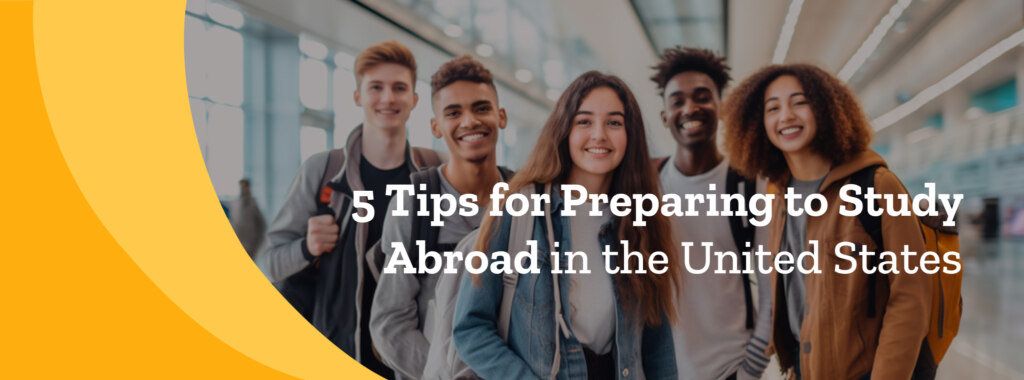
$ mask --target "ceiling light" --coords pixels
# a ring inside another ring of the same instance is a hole
[[[450,24],[445,26],[443,30],[445,34],[452,38],[456,38],[460,37],[463,33],[463,29],[459,26],[454,24]]]
[[[515,76],[517,80],[523,83],[529,83],[533,78],[533,73],[526,69],[520,69],[515,72]]]
[[[887,14],[883,17],[870,34],[862,43],[856,52],[843,67],[839,72],[838,77],[844,81],[848,81],[873,53],[889,30],[896,22],[912,0],[899,0],[892,6]]]
[[[985,111],[979,107],[975,106],[976,107],[971,107],[966,110],[964,115],[966,119],[971,120],[977,119],[985,115]]]
[[[207,8],[208,15],[215,21],[224,25],[230,26],[237,29],[242,27],[244,24],[244,16],[240,11],[219,3],[210,3]]]
[[[326,45],[310,38],[304,34],[300,34],[299,39],[299,48],[303,53],[312,58],[321,60],[327,58],[328,50]]]
[[[1024,43],[1024,29],[1021,29],[986,50],[953,72],[934,84],[923,90],[907,102],[889,111],[872,121],[876,131],[880,131],[892,125],[958,84],[975,73],[983,67],[1009,51]]]
[[[913,144],[918,142],[923,141],[934,136],[938,134],[938,130],[935,128],[930,126],[926,126],[910,132],[906,137],[908,144]]]
[[[780,64],[784,62],[790,46],[795,29],[802,7],[804,0],[792,0],[786,16],[774,54],[772,62],[776,64]]]
[[[477,54],[482,57],[489,57],[493,55],[494,51],[493,47],[487,44],[481,44],[477,45],[476,50]]]
[[[546,96],[549,100],[554,101],[558,101],[559,98],[562,92],[558,90],[553,88],[549,88],[546,92]]]

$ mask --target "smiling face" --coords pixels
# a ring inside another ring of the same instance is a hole
[[[764,123],[769,140],[787,156],[809,154],[813,154],[812,144],[817,128],[813,110],[804,91],[803,87],[796,77],[789,75],[783,75],[771,82],[765,91],[764,100]]]
[[[583,99],[579,108],[573,118],[568,142],[570,155],[573,165],[570,177],[581,178],[585,176],[602,182],[607,179],[623,160],[627,142],[624,107],[615,91],[607,87],[601,87],[593,90]]]
[[[682,146],[694,146],[704,144],[714,144],[718,125],[719,92],[711,77],[704,73],[696,71],[686,71],[673,76],[665,85],[665,108],[661,115],[663,124],[668,128],[678,144]]]
[[[452,160],[460,159],[472,162],[479,162],[493,156],[498,138],[498,131],[506,126],[507,117],[504,109],[498,107],[496,90],[488,84],[461,80],[452,83],[438,90],[433,97],[434,111],[435,116],[431,121],[432,132],[436,138],[443,138],[451,154]]]
[[[404,127],[412,110],[416,105],[418,98],[413,89],[413,76],[411,70],[404,66],[393,63],[382,63],[366,70],[362,77],[359,89],[355,91],[354,96],[356,105],[364,109],[365,124],[369,127],[391,129]]]

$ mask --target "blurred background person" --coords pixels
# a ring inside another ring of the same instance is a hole
[[[231,224],[241,243],[250,257],[254,257],[259,248],[266,231],[266,223],[257,203],[253,197],[250,188],[250,181],[242,178],[239,182],[239,198],[231,202],[229,206],[229,213]]]

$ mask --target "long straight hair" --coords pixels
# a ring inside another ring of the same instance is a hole
[[[613,170],[609,197],[619,194],[654,194],[660,198],[658,175],[651,164],[643,120],[638,103],[626,84],[616,76],[589,71],[574,80],[560,97],[553,111],[540,132],[537,142],[526,163],[511,179],[507,196],[535,183],[565,183],[573,166],[567,141],[573,127],[572,122],[584,98],[597,88],[608,88],[614,91],[624,106],[627,143],[622,162]],[[666,252],[669,270],[663,274],[653,274],[650,270],[645,274],[617,274],[613,279],[626,309],[642,319],[648,326],[661,324],[663,314],[670,321],[676,320],[672,291],[678,289],[681,277],[675,260],[673,239],[669,219],[660,213],[646,219],[647,227],[632,227],[633,210],[629,215],[617,218],[614,223],[618,239],[628,241],[631,249],[641,253],[646,266],[651,254],[656,251]],[[486,253],[490,242],[496,233],[497,218],[487,215],[482,223],[480,236],[475,249]],[[625,251],[616,256],[621,269],[625,260]]]

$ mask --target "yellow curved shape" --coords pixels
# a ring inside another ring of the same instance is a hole
[[[343,377],[369,378],[374,375],[339,350],[300,317],[264,278],[245,253],[223,215],[199,151],[189,108],[184,67],[184,1],[38,2],[34,4],[33,32],[39,83],[52,130],[70,173],[84,197],[81,214],[89,222],[89,206],[95,214],[91,234],[76,238],[105,240],[103,226],[117,242],[105,241],[104,249],[116,249],[118,244],[166,296],[200,326],[228,346],[266,366],[300,378]],[[206,350],[231,357],[210,340],[186,340],[168,341],[175,350],[194,351],[187,360],[198,360]],[[146,324],[159,331],[165,323],[180,327],[179,314],[170,312],[147,315]],[[112,272],[103,269],[90,275],[109,281],[132,278],[137,287],[139,278],[123,265]],[[242,359],[235,358],[213,372],[239,377],[233,368],[254,370],[251,364],[235,364]],[[148,292],[143,300],[122,300],[143,303],[163,297]],[[155,367],[150,375],[160,375],[167,368]],[[161,362],[166,367],[193,364]],[[273,373],[255,369],[260,377]],[[76,254],[94,255],[89,248]],[[75,240],[62,242],[79,246]]]

